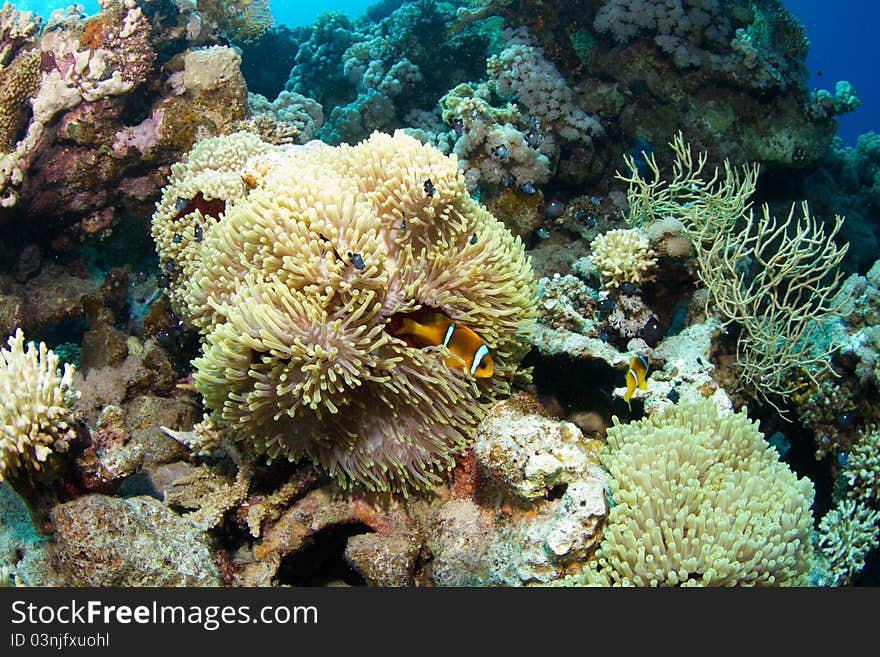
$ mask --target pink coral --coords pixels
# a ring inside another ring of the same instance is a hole
[[[116,133],[116,139],[112,147],[113,153],[118,157],[123,157],[127,152],[129,148],[133,148],[143,154],[147,153],[150,149],[160,142],[158,131],[161,122],[163,113],[161,109],[155,109],[152,115],[136,126],[127,127]]]

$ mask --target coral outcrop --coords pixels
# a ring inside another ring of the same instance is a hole
[[[619,229],[606,232],[596,237],[591,244],[592,253],[589,257],[601,275],[606,287],[615,288],[626,282],[638,284],[650,279],[650,271],[656,264],[657,259],[647,236],[638,229]]]
[[[240,71],[240,57],[231,47],[207,45],[216,42],[221,27],[189,3],[179,11],[166,0],[102,0],[100,12],[88,17],[76,6],[54,12],[45,22],[30,12],[19,11],[7,2],[0,15],[0,100],[0,220],[25,227],[23,233],[56,252],[72,250],[81,239],[105,239],[121,221],[146,215],[162,187],[162,167],[172,164],[200,137],[223,132],[248,115],[246,86]],[[266,3],[237,3],[242,11]],[[244,25],[255,22],[244,12],[239,18]]]
[[[818,527],[819,534],[818,543],[819,551],[826,563],[825,568],[830,586],[841,586],[851,584],[853,580],[864,568],[866,555],[880,544],[880,513],[858,500],[842,499],[820,521]]]

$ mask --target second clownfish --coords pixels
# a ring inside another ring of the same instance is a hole
[[[393,333],[397,336],[408,336],[412,342],[421,347],[442,345],[448,348],[452,355],[446,358],[447,365],[462,367],[476,378],[488,378],[493,375],[494,365],[489,349],[480,336],[469,328],[456,323],[444,314],[437,312],[431,312],[420,315],[417,319],[404,317]]]
[[[631,359],[629,369],[626,378],[627,390],[623,397],[624,401],[627,403],[631,411],[630,401],[636,389],[647,390],[647,374],[649,369],[648,362],[643,355],[637,355]]]

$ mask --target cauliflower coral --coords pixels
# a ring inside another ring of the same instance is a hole
[[[626,282],[640,283],[651,279],[650,271],[656,266],[657,260],[656,254],[651,247],[649,239],[639,228],[611,230],[596,237],[591,244],[592,253],[589,257],[601,275],[606,287],[615,288]]]
[[[217,422],[270,458],[310,458],[344,485],[358,482],[373,490],[402,490],[430,486],[449,466],[490,403],[507,390],[524,350],[523,331],[534,321],[535,278],[521,241],[468,195],[455,159],[398,131],[393,135],[377,133],[358,145],[332,148],[314,141],[304,146],[269,146],[250,136],[236,135],[205,140],[190,159],[176,168],[154,216],[153,233],[170,282],[170,298],[176,310],[204,334],[203,354],[195,361],[194,383]],[[423,310],[437,311],[477,333],[489,348],[495,365],[493,377],[478,379],[447,361],[450,353],[443,345],[419,347],[394,334],[395,321]],[[214,186],[210,170],[226,182]]]
[[[9,349],[0,349],[0,482],[14,477],[23,466],[39,470],[49,455],[56,451],[66,451],[68,442],[75,436],[73,407],[80,394],[72,389],[73,366],[64,363],[63,372],[58,369],[59,358],[41,342],[38,348],[31,342],[24,349],[24,333],[19,329],[7,342]]]
[[[676,406],[636,422],[621,425],[616,419],[607,434],[609,450],[601,458],[611,474],[613,503],[597,558],[586,567],[582,580],[590,585],[657,586],[796,585],[806,583],[813,561],[811,507],[814,495],[812,482],[793,473],[743,412],[722,416],[711,399]]]

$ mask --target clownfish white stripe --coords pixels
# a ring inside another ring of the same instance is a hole
[[[475,373],[481,362],[484,357],[488,354],[489,350],[485,344],[481,344],[475,352],[473,361],[471,365],[470,372],[472,376]]]
[[[455,331],[456,326],[454,322],[451,322],[448,327],[442,344],[444,347],[448,347],[450,341]]]
[[[637,371],[636,373],[633,369],[629,369],[628,374],[628,375],[632,377],[635,383],[635,386],[638,387],[640,383],[639,377]]]
[[[649,366],[648,362],[644,356],[640,354],[639,353],[638,357],[644,366],[646,371],[648,370]]]

